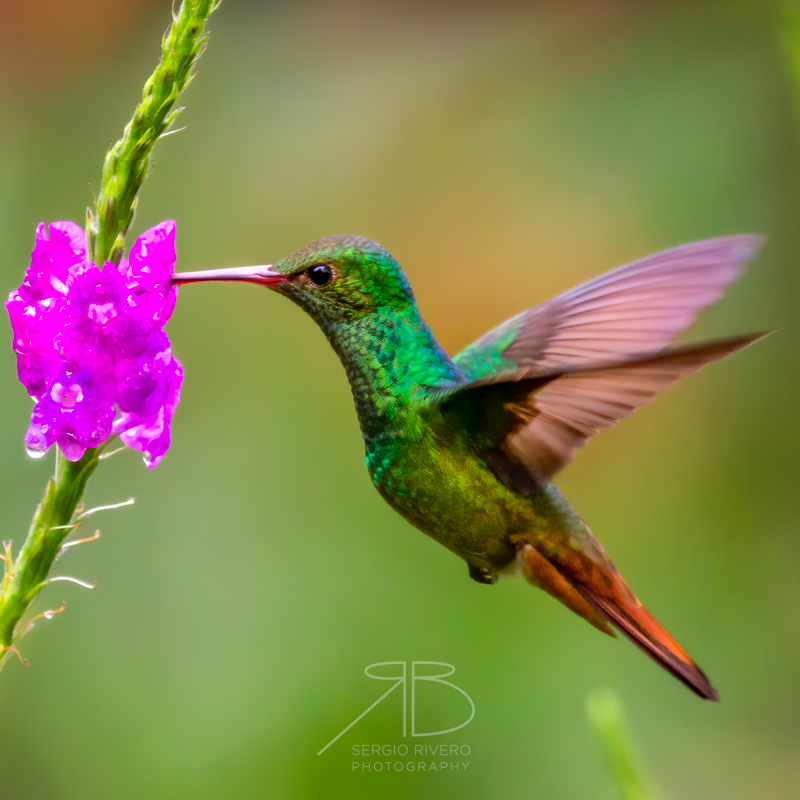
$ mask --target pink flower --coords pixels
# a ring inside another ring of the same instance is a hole
[[[86,449],[97,446],[115,432],[126,445],[143,452],[147,466],[152,468],[162,459],[170,444],[170,419],[179,400],[182,367],[172,353],[163,327],[173,311],[177,290],[169,284],[175,261],[175,223],[167,220],[142,234],[133,245],[129,260],[122,260],[118,269],[107,261],[102,269],[87,261],[84,231],[70,221],[38,225],[31,262],[21,286],[10,294],[6,304],[13,330],[19,378],[36,402],[25,441],[30,453],[43,453],[55,443],[69,460],[79,460]]]

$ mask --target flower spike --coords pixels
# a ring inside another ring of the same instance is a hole
[[[101,535],[100,530],[96,530],[92,536],[62,544],[58,552],[57,552],[55,560],[58,560],[68,548],[84,543],[90,542],[98,539]]]
[[[104,460],[124,450],[129,449],[126,444],[122,446],[117,448],[111,451],[106,452],[102,452],[98,457],[99,460]]]
[[[1,661],[4,654],[12,652],[17,655],[19,659],[21,664],[25,667],[29,666],[29,661],[21,656],[17,648],[12,645],[8,645],[8,646],[4,648],[4,651],[0,651],[0,659]]]
[[[89,583],[78,580],[78,579],[67,576],[57,576],[50,578],[44,582],[45,585],[57,581],[66,581],[74,583],[88,589],[96,588],[98,582]]]
[[[47,530],[52,531],[63,530],[70,531],[80,526],[81,523],[75,521],[65,525],[51,526]]]
[[[177,291],[170,283],[175,261],[174,222],[165,222],[141,234],[125,259],[125,238],[136,211],[139,190],[151,164],[151,152],[160,135],[170,130],[179,110],[173,106],[187,84],[207,40],[206,21],[218,4],[212,0],[182,0],[161,43],[161,60],[145,86],[141,103],[106,157],[99,193],[93,208],[86,210],[85,233],[71,221],[39,225],[29,267],[22,283],[5,304],[11,320],[19,378],[35,401],[25,445],[30,455],[39,457],[56,444],[55,468],[16,560],[12,559],[9,541],[5,548],[5,570],[0,585],[0,669],[9,656],[13,645],[24,613],[44,585],[63,540],[81,521],[83,493],[104,449],[118,436],[125,445],[142,452],[149,469],[163,458],[170,444],[170,422],[179,400],[183,369],[172,353],[164,327],[173,310]],[[55,577],[89,587],[94,586],[71,578]]]
[[[57,609],[49,609],[31,618],[26,625],[22,635],[23,635],[33,628],[36,620],[43,619],[50,620],[54,616],[65,611],[66,607],[65,601],[62,601],[61,607]]]
[[[68,548],[77,545],[97,540],[101,535],[101,530],[96,530],[92,536],[81,539],[68,542],[61,545],[61,550],[62,552]]]
[[[164,327],[174,308],[177,291],[170,283],[175,263],[175,223],[168,220],[146,231],[136,240],[127,259],[120,257],[118,267],[107,261],[103,269],[87,260],[87,243],[83,231],[70,221],[39,225],[29,267],[21,286],[10,294],[6,304],[13,330],[19,378],[36,402],[25,441],[29,454],[39,456],[56,443],[70,462],[79,460],[87,448],[95,448],[117,434],[126,446],[142,451],[149,469],[161,461],[170,443],[169,423],[179,400],[183,369],[173,354]]]
[[[132,505],[135,503],[135,498],[132,497],[127,500],[119,503],[97,507],[80,512],[75,518],[75,522],[80,522],[89,516],[101,511],[112,510]]]

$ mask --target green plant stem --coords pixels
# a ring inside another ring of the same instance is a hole
[[[133,117],[125,127],[122,138],[109,149],[103,167],[101,189],[93,211],[89,211],[87,217],[88,260],[101,266],[105,260],[117,265],[124,252],[124,237],[135,215],[137,194],[150,168],[150,155],[154,144],[166,131],[182,109],[173,107],[180,93],[193,79],[192,69],[206,46],[205,22],[219,4],[213,0],[184,0],[162,40],[162,56],[157,68],[145,84],[142,101],[136,109]]]
[[[26,540],[16,561],[9,563],[11,556],[10,547],[6,548],[5,573],[0,594],[0,666],[10,654],[9,649],[18,637],[17,626],[31,602],[46,584],[50,569],[63,541],[72,529],[76,510],[88,479],[98,465],[100,452],[117,436],[113,436],[99,447],[87,451],[79,461],[69,462],[57,449],[55,476],[48,481],[43,498],[36,511]]]
[[[218,0],[184,0],[162,40],[162,56],[157,68],[145,84],[142,101],[125,127],[122,138],[109,149],[103,167],[101,188],[94,209],[87,210],[87,260],[101,266],[106,260],[118,265],[125,249],[124,237],[133,219],[139,190],[150,168],[152,148],[182,109],[174,107],[179,94],[192,80],[192,71],[207,42],[204,23],[219,4]],[[47,582],[50,570],[64,539],[74,527],[76,509],[81,500],[87,481],[98,465],[101,452],[117,436],[113,436],[99,447],[87,450],[79,461],[69,462],[57,448],[55,476],[48,483],[18,557],[14,561],[9,543],[5,547],[5,572],[0,589],[0,667],[13,651],[13,645],[22,633],[19,623],[31,603]]]
[[[601,690],[591,694],[587,700],[587,709],[590,720],[600,741],[607,767],[622,800],[660,800],[661,796],[655,791],[646,775],[627,729],[620,701],[615,693],[610,690]]]

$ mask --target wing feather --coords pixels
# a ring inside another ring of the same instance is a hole
[[[543,374],[533,367],[497,373],[456,389],[443,403],[466,398],[484,407],[484,418],[492,421],[485,427],[499,434],[499,438],[491,443],[491,456],[486,462],[508,483],[509,476],[518,475],[521,463],[540,485],[548,480],[574,457],[575,451],[600,431],[633,414],[635,410],[650,403],[660,394],[707,363],[724,357],[752,343],[765,334],[759,333],[667,350],[653,355],[640,355],[622,362],[590,366]],[[516,486],[527,495],[531,490],[531,483]]]
[[[572,368],[594,361],[611,361],[642,354],[655,353],[665,348],[678,333],[688,327],[703,308],[717,301],[722,295],[725,287],[740,276],[747,261],[753,257],[761,245],[761,236],[740,235],[707,240],[672,248],[622,266],[566,292],[505,322],[479,339],[456,356],[454,360],[472,380],[515,367],[531,367],[540,372]]]

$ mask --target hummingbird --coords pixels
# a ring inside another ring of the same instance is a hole
[[[210,281],[242,281],[264,286],[292,300],[316,322],[338,355],[348,376],[365,445],[367,470],[377,490],[401,516],[466,561],[470,577],[481,584],[495,584],[499,575],[520,569],[525,578],[606,634],[620,632],[703,699],[719,699],[707,676],[636,598],[585,522],[553,483],[553,478],[591,437],[626,417],[699,368],[751,344],[764,334],[759,333],[670,347],[673,337],[692,323],[701,309],[716,302],[761,246],[760,236],[738,235],[697,242],[662,251],[613,270],[507,320],[450,358],[419,313],[411,286],[396,259],[377,242],[358,236],[329,236],[309,244],[274,264],[174,274],[174,285]]]

